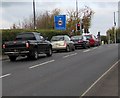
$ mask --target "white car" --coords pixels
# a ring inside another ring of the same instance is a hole
[[[76,50],[75,49],[74,42],[70,40],[72,39],[68,38],[70,37],[66,35],[59,35],[57,36],[53,36],[51,40],[52,48],[53,50],[57,51],[62,50],[66,50],[67,52],[72,51]]]

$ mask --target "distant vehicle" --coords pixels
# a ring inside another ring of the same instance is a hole
[[[90,34],[86,35],[85,35],[88,40],[89,40],[90,46],[97,46],[98,45],[98,41],[96,37],[94,35]]]
[[[62,50],[66,50],[67,52],[72,51],[76,50],[75,49],[74,42],[72,41],[71,40],[69,36],[65,35],[60,35],[56,36],[53,36],[51,40],[53,52],[54,50],[57,51]]]
[[[78,36],[72,36],[71,39],[74,43],[75,47],[76,48],[77,48],[81,47],[87,49],[85,48],[90,48],[89,40],[87,40],[86,36],[82,35]]]
[[[28,58],[37,59],[38,59],[38,54],[43,53],[44,53],[48,56],[52,56],[52,47],[51,43],[43,38],[44,37],[39,34],[41,33],[31,32],[24,32],[26,33],[21,33],[17,35],[15,41],[10,41],[6,42],[3,44],[3,48],[4,54],[8,55],[10,60],[13,61],[15,61],[18,56],[28,56]]]

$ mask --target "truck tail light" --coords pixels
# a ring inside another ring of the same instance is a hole
[[[26,48],[29,48],[30,46],[28,42],[26,44]]]
[[[6,44],[3,44],[3,48],[4,50],[6,46],[4,45]]]

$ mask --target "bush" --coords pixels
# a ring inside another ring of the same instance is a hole
[[[8,30],[2,30],[2,43],[4,43],[6,41],[10,41],[14,40],[17,34],[23,32],[35,32],[33,31],[38,32],[40,32],[44,37],[48,37],[48,40],[50,40],[52,36],[59,35],[68,35],[68,32],[66,31],[52,30],[30,30],[16,29],[10,29]]]

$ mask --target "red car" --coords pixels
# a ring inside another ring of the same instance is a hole
[[[97,46],[98,45],[98,41],[96,37],[94,35],[90,34],[89,35],[85,35],[88,40],[89,40],[90,46]]]

